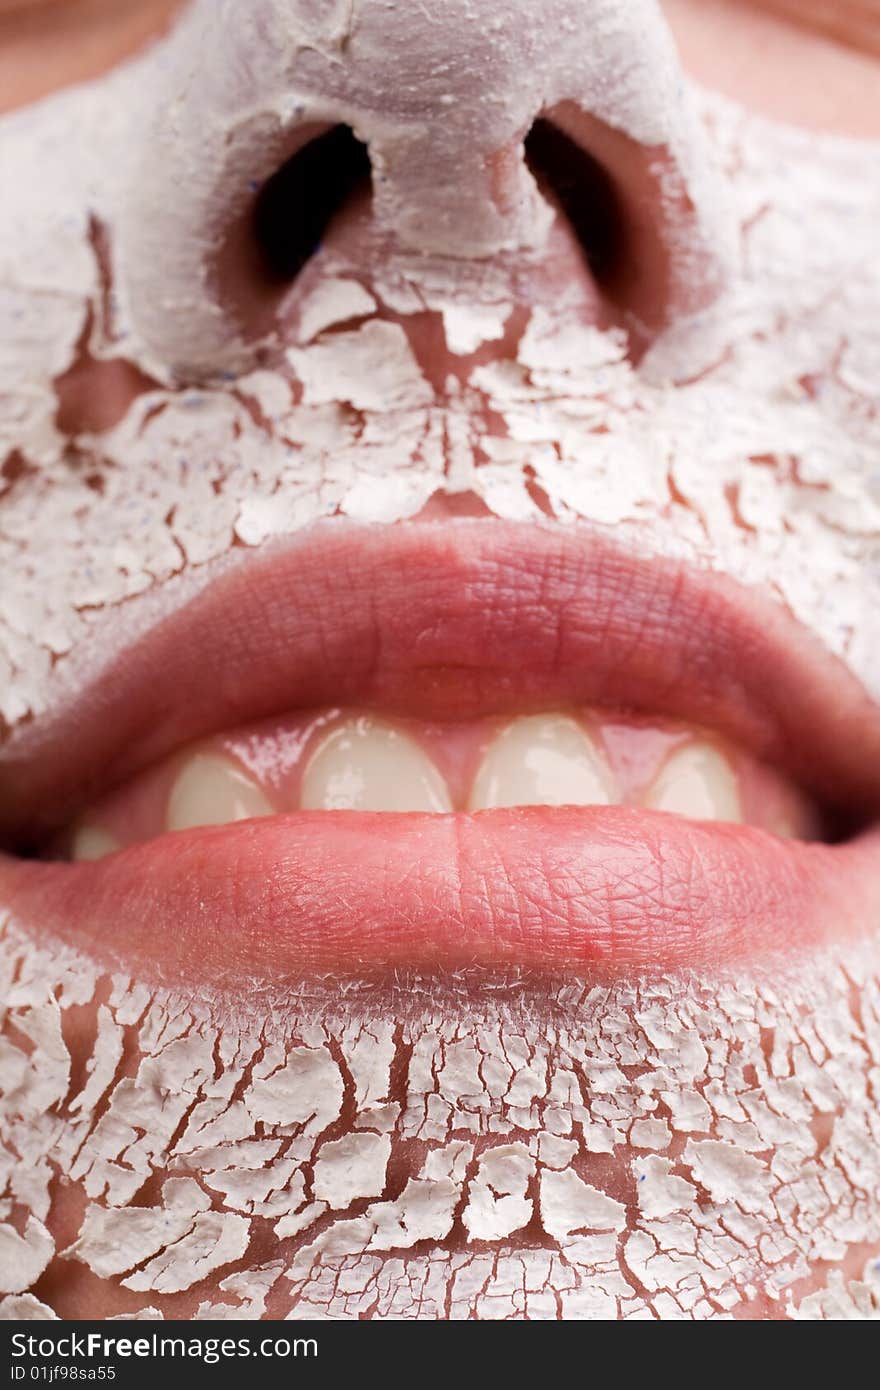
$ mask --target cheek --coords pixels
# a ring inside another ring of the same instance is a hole
[[[185,0],[137,0],[137,4],[118,6],[111,0],[100,0],[96,3],[68,0],[57,6],[44,0],[0,0],[0,113],[13,110],[73,83],[94,79],[135,52],[163,31]]]
[[[878,69],[874,7],[796,5],[789,0],[773,0],[766,5],[706,4],[701,0],[661,0],[687,71],[706,87],[727,94],[753,112],[820,132],[868,138],[880,136],[880,113],[876,100]]]

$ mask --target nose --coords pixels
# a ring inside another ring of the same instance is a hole
[[[499,307],[569,294],[582,318],[623,328],[635,357],[671,324],[702,309],[720,292],[732,255],[727,221],[696,120],[690,111],[674,50],[655,0],[546,0],[538,7],[530,0],[447,0],[431,7],[393,0],[196,0],[168,43],[163,90],[155,94],[121,218],[120,256],[133,322],[158,373],[185,381],[245,371],[301,334],[304,312],[345,322],[344,304],[330,304],[347,267],[349,305],[373,303],[385,317],[421,312],[422,332],[431,338],[430,315],[440,316],[447,340],[504,343],[508,320]]]

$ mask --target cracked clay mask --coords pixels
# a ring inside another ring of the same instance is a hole
[[[549,527],[587,525],[644,555],[679,558],[770,592],[877,697],[880,327],[878,145],[803,132],[763,120],[683,80],[660,11],[651,3],[515,4],[448,3],[432,25],[420,6],[195,2],[159,44],[105,76],[0,118],[0,657],[0,765],[37,743],[69,700],[140,635],[259,548],[281,546],[314,523],[404,524],[437,505]],[[880,1241],[880,950],[875,941],[805,953],[783,964],[612,981],[415,977],[384,985],[317,979],[283,991],[264,981],[208,992],[111,968],[0,904],[3,993],[0,1308],[6,1317],[726,1317],[876,1316]],[[553,278],[568,251],[554,203],[521,152],[525,134],[545,112],[626,164],[639,149],[664,233],[654,246],[663,293],[638,307],[579,274]],[[283,292],[254,278],[240,232],[264,182],[307,141],[343,125],[369,150],[373,204],[355,206]],[[442,371],[418,338],[425,314],[443,326]]]

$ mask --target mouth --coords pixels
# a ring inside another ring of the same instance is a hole
[[[0,749],[0,897],[14,919],[162,980],[266,979],[482,967],[536,971],[663,969],[783,955],[866,930],[880,904],[880,838],[871,827],[880,802],[880,712],[853,677],[768,598],[674,561],[630,555],[587,529],[460,519],[376,528],[324,522],[291,542],[250,553],[117,654],[58,713],[17,730]]]

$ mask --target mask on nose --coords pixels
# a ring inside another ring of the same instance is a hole
[[[120,252],[135,324],[158,374],[189,381],[245,369],[264,357],[298,290],[290,277],[266,276],[267,244],[275,264],[303,266],[310,244],[358,239],[358,264],[395,262],[415,313],[465,279],[471,300],[492,262],[507,266],[507,290],[522,268],[568,253],[597,285],[595,318],[621,322],[638,354],[671,322],[704,306],[718,293],[731,258],[731,228],[683,90],[672,41],[652,0],[621,7],[605,0],[535,7],[513,0],[486,11],[456,0],[428,19],[418,6],[364,3],[331,7],[267,0],[243,7],[198,1],[177,31],[138,151],[121,219]],[[356,191],[362,195],[354,229],[344,216]],[[613,266],[599,267],[611,245],[622,251]],[[480,296],[487,303],[498,286],[485,276]]]

